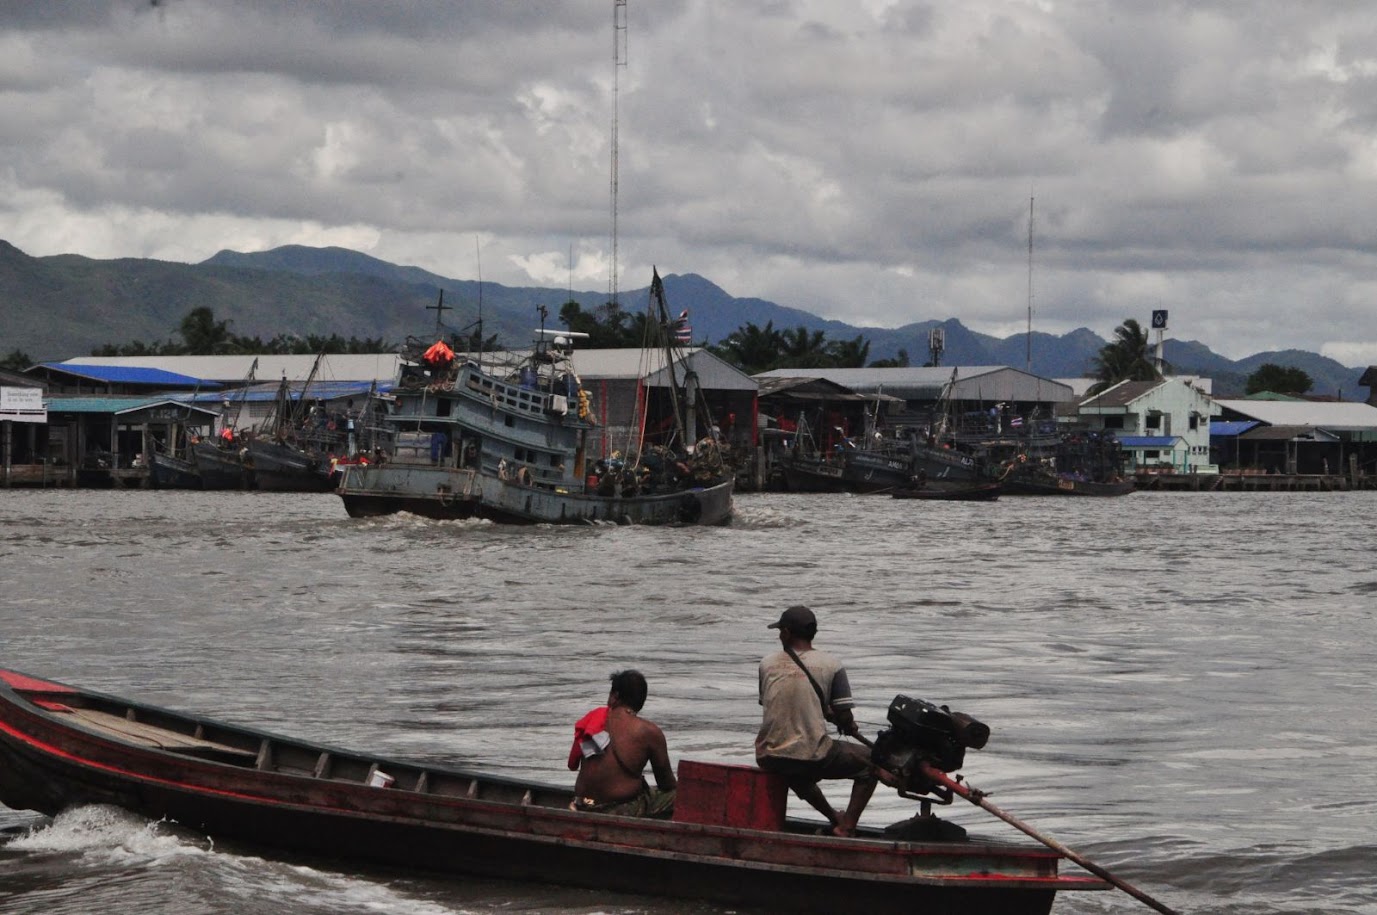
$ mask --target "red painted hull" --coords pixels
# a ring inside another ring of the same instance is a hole
[[[209,834],[306,853],[455,874],[474,874],[793,910],[1023,915],[1049,912],[1057,890],[1104,889],[1097,878],[1058,875],[1056,854],[1035,846],[962,842],[908,843],[871,836],[851,840],[814,836],[795,830],[776,831],[583,814],[569,811],[570,790],[361,755],[197,718],[0,670],[0,803],[50,814],[87,803],[111,803],[153,818],[165,817]],[[388,788],[369,787],[369,776],[380,767],[396,781]]]

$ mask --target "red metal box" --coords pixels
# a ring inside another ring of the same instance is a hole
[[[751,766],[714,764],[681,760],[678,766],[678,785],[673,820],[680,822],[777,831],[783,829],[788,791],[786,783],[782,777]]]

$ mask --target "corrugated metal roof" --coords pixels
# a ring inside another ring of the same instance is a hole
[[[1118,440],[1123,448],[1172,448],[1182,440],[1177,436],[1121,436]]]
[[[834,382],[821,378],[777,377],[757,377],[759,393],[762,398],[776,395],[797,400],[846,402],[850,401],[871,402],[902,403],[904,399],[884,394],[858,394]]]
[[[1239,441],[1316,441],[1329,442],[1338,441],[1338,437],[1327,431],[1313,426],[1279,425],[1281,426],[1260,426],[1240,436]]]
[[[154,368],[202,379],[233,385],[242,384],[256,359],[258,364],[255,375],[256,380],[274,380],[285,377],[291,380],[303,380],[309,376],[317,357],[313,355],[219,355],[205,356],[75,357],[58,364],[63,367],[102,365]],[[317,379],[332,381],[370,382],[375,381],[396,382],[400,358],[397,353],[373,354],[331,354],[323,357],[317,372]]]
[[[792,368],[778,369],[760,373],[757,377],[801,377],[824,378],[854,390],[882,385],[906,386],[943,386],[952,379],[955,370],[957,381],[1008,370],[1006,366],[917,366],[885,368]]]
[[[1130,403],[1166,383],[1163,379],[1152,381],[1122,381],[1082,403],[1082,408],[1098,408],[1126,406]]]
[[[1243,421],[1211,421],[1209,430],[1210,436],[1237,436],[1260,424],[1255,420],[1245,420]]]
[[[922,367],[819,369],[796,368],[772,370],[755,376],[762,379],[774,377],[803,377],[824,378],[860,393],[885,393],[907,395],[904,399],[937,400],[956,374],[951,394],[952,400],[985,402],[1016,401],[1061,402],[1075,399],[1073,389],[1065,383],[1006,366],[926,366]]]
[[[80,378],[115,384],[146,385],[152,387],[218,387],[217,383],[204,381],[200,378],[156,368],[127,365],[97,364],[89,363],[78,365],[51,363],[40,363],[43,368]]]
[[[1226,409],[1274,426],[1315,426],[1330,430],[1345,431],[1377,430],[1377,408],[1365,403],[1353,402],[1273,401],[1249,400],[1217,400],[1218,405]]]
[[[166,396],[148,397],[58,397],[44,399],[45,406],[50,413],[111,414],[124,414],[162,405],[166,405],[203,414],[213,418],[218,412],[191,405],[182,400]]]

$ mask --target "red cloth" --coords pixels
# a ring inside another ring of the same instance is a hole
[[[604,706],[594,709],[581,718],[574,726],[574,737],[568,761],[568,769],[577,770],[583,757],[581,742],[586,737],[605,730],[608,712],[608,708]]]
[[[438,341],[427,349],[423,355],[425,361],[432,364],[441,364],[450,361],[454,355],[453,350],[446,344],[442,341]]]

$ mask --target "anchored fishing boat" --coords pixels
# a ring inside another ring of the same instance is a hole
[[[1058,873],[1059,854],[1042,847],[967,838],[962,829],[923,814],[888,830],[862,829],[854,839],[815,835],[817,824],[785,819],[783,783],[755,768],[682,761],[674,820],[639,819],[571,811],[572,789],[375,756],[309,743],[0,669],[0,803],[53,815],[72,806],[107,803],[207,833],[291,851],[454,874],[483,875],[799,911],[921,912],[925,915],[1029,915],[1049,912],[1057,892],[1104,889],[1109,885],[1097,877]],[[890,764],[915,751],[903,722],[927,721],[935,707],[899,696],[890,710],[895,727],[877,739]]]
[[[651,305],[663,346],[655,350],[670,375],[672,433],[664,444],[632,443],[625,453],[594,454],[596,419],[591,399],[573,366],[573,342],[588,335],[540,328],[531,353],[488,352],[464,353],[442,339],[424,348],[414,339],[407,346],[389,420],[397,444],[386,462],[346,466],[337,489],[350,516],[365,517],[404,511],[440,519],[482,518],[505,523],[723,524],[731,519],[733,480],[713,431],[698,439],[694,429],[714,429],[693,375],[683,368],[681,351],[676,347],[658,272],[651,285]]]
[[[895,499],[951,501],[993,501],[998,499],[1002,489],[1001,483],[995,482],[952,483],[940,481],[922,483],[894,490],[891,495]]]

